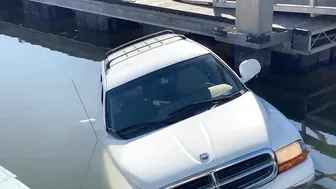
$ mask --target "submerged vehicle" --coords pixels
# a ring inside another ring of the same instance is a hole
[[[108,52],[105,59],[102,63],[102,100],[104,116],[104,123],[106,127],[106,145],[114,167],[114,174],[125,181],[121,183],[117,178],[113,183],[115,188],[167,189],[254,188],[277,188],[302,187],[312,184],[315,176],[314,165],[306,147],[298,131],[290,121],[274,107],[247,88],[245,83],[257,75],[261,70],[261,66],[257,60],[252,59],[242,62],[239,67],[241,78],[221,59],[209,49],[183,35],[176,34],[170,31],[162,31],[130,42]]]

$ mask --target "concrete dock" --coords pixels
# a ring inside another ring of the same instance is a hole
[[[309,14],[299,14],[289,13],[294,11],[289,11],[285,13],[273,12],[274,2],[267,0],[262,0],[248,1],[238,0],[234,8],[224,8],[212,2],[206,3],[202,5],[190,4],[195,2],[186,0],[182,1],[166,0],[145,0],[127,1],[105,0],[24,0],[22,1],[41,3],[52,6],[61,7],[90,14],[100,15],[96,23],[107,23],[110,18],[116,18],[154,26],[173,29],[180,31],[198,34],[215,38],[218,41],[231,44],[235,47],[235,59],[238,65],[243,59],[250,58],[257,58],[266,68],[270,63],[271,50],[288,54],[305,55],[319,54],[320,52],[332,54],[331,48],[336,46],[335,40],[336,32],[336,17],[331,15],[322,15],[313,17]],[[225,3],[230,3],[230,1],[225,1]]]

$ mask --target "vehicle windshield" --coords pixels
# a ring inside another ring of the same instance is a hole
[[[212,54],[207,54],[187,60],[153,72],[122,85],[107,92],[106,103],[106,117],[108,129],[122,138],[127,139],[142,135],[157,129],[193,116],[197,113],[203,112],[214,106],[214,104],[204,103],[197,102],[208,102],[219,97],[228,97],[246,90],[239,80],[219,61]],[[200,107],[192,106],[193,105],[203,104]],[[185,111],[181,111],[186,107]]]

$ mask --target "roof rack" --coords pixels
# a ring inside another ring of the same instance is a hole
[[[108,56],[120,50],[135,44],[145,40],[157,37],[162,35],[169,34],[175,34],[173,31],[169,30],[165,30],[145,36],[129,42],[115,48],[109,51],[105,54],[105,60],[107,60]],[[176,34],[176,35],[169,37],[165,38],[161,40],[156,39],[155,41],[151,43],[147,43],[144,45],[134,49],[130,51],[119,56],[115,57],[111,60],[110,61],[106,61],[105,70],[105,71],[109,69],[110,68],[110,64],[112,61],[117,59],[132,52],[137,51],[142,48],[156,43],[160,43],[161,42],[175,37],[179,37],[183,39],[187,39],[186,38],[185,36]]]

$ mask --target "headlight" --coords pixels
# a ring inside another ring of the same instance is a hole
[[[304,161],[307,157],[308,156],[308,152],[303,141],[302,140],[298,140],[276,151],[275,153],[278,164],[278,173],[281,173],[299,164]]]

